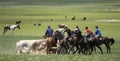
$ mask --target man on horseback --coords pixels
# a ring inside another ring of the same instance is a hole
[[[94,35],[95,33],[95,37],[98,38],[102,37],[101,31],[100,30],[98,26],[95,26],[96,29]]]
[[[78,36],[78,39],[82,38],[82,34],[80,33],[82,33],[79,28],[79,26],[76,26],[74,30],[74,35],[75,33],[77,38]]]
[[[57,31],[61,32],[63,35],[63,30],[61,26],[59,24],[58,27]]]
[[[45,36],[49,37],[53,35],[53,30],[49,25],[45,33]]]
[[[64,33],[66,32],[67,34],[68,35],[64,38],[68,41],[71,36],[72,36],[72,32],[68,26],[65,26],[64,30],[65,28]]]
[[[93,37],[93,32],[87,27],[85,27],[87,35],[86,33],[84,42],[87,42],[87,40],[91,40]]]
[[[70,28],[67,26],[65,26],[64,30],[65,28],[64,33],[67,32],[67,36],[70,37],[72,35],[71,32]]]

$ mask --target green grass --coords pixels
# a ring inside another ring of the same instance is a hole
[[[80,5],[56,6],[4,6],[6,7],[2,6],[0,8],[0,61],[119,61],[120,59],[120,46],[119,48],[120,40],[120,23],[114,23],[98,22],[95,20],[106,19],[115,19],[120,20],[120,10],[119,6],[113,6],[113,4],[109,5],[104,5]],[[115,45],[114,43],[111,47],[111,54],[107,54],[106,51],[106,49],[104,45],[101,46],[103,50],[104,54],[102,56],[97,48],[97,52],[95,54],[95,52],[91,55],[85,55],[79,54],[71,55],[73,54],[67,55],[57,55],[53,54],[49,55],[25,55],[27,54],[19,55],[15,55],[15,43],[20,40],[27,39],[41,39],[48,25],[51,25],[54,30],[58,29],[57,28],[57,24],[58,26],[60,24],[66,24],[73,30],[76,25],[78,25],[83,33],[84,35],[85,30],[85,26],[89,26],[89,27],[92,31],[96,31],[95,30],[94,26],[97,25],[99,26],[102,32],[103,36],[113,37],[115,40]],[[21,20],[22,21],[20,30],[16,29],[14,32],[14,36],[9,30],[6,34],[7,35],[2,35],[3,29],[3,27],[7,24],[11,24],[9,25],[15,24],[16,19],[17,20]],[[71,21],[72,16],[76,16],[76,20],[75,21]],[[83,16],[84,17],[88,17],[86,21],[82,21]],[[37,24],[40,23],[43,25],[39,26],[35,26],[32,24]],[[51,23],[50,19],[54,19],[53,23],[52,21]],[[67,16],[66,20],[65,17],[65,16]]]
[[[10,60],[15,61],[17,60],[18,61],[69,61],[67,60],[72,61],[102,61],[100,60],[105,61],[115,61],[113,60],[118,61],[119,61],[120,58],[115,55],[103,54],[105,55],[98,54],[95,54],[91,55],[46,55],[48,56],[42,55],[3,55],[1,58],[0,56],[1,60],[6,61],[12,61]],[[2,57],[5,56],[7,57]]]

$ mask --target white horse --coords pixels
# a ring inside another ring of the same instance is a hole
[[[4,27],[3,34],[5,34],[8,30],[12,30],[13,32],[16,28],[20,29],[20,25],[18,24],[14,25],[5,25]]]
[[[36,53],[37,48],[38,50],[41,43],[42,42],[44,41],[45,42],[47,41],[45,39],[41,39],[39,40],[21,40],[17,42],[16,43],[16,50],[15,48],[16,54],[25,53],[29,54],[31,50],[32,51],[35,51]]]

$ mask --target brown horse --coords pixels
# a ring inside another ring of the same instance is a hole
[[[50,51],[52,51],[52,47],[56,47],[55,39],[52,35],[51,37],[47,37],[46,39],[47,43],[46,41],[47,50],[47,54],[50,54]]]
[[[50,51],[52,51],[52,53],[60,54],[64,54],[68,52],[67,51],[65,47],[66,44],[65,43],[64,36],[61,32],[57,31],[55,31],[53,36],[49,37],[46,38],[47,42],[46,44],[47,48],[47,54],[50,54]],[[53,47],[56,47],[54,50]]]

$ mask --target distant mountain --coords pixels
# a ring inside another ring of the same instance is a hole
[[[117,6],[120,2],[120,0],[0,0],[0,6],[14,5],[72,5],[70,4],[75,5],[79,5],[92,4],[117,4]]]

